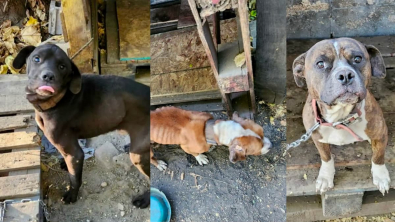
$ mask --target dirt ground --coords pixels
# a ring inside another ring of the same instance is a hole
[[[103,167],[103,165],[96,161],[95,157],[85,160],[83,174],[83,182],[79,194],[79,199],[76,203],[69,205],[64,205],[60,200],[69,183],[67,172],[60,169],[60,161],[56,161],[58,154],[52,155],[44,154],[41,159],[44,164],[42,172],[42,193],[47,206],[51,221],[62,222],[71,222],[105,222],[122,221],[126,222],[133,221],[149,221],[149,209],[138,209],[133,207],[132,203],[132,199],[142,193],[149,188],[149,183],[139,172],[134,166],[129,171],[125,170],[121,165],[115,165],[110,169]],[[87,147],[98,148],[107,141],[111,142],[120,152],[124,152],[124,147],[127,142],[126,136],[120,134],[116,132],[112,132],[92,139],[87,140]],[[107,186],[102,187],[103,182],[107,183]]]
[[[286,200],[285,195],[285,161],[283,157],[285,136],[285,106],[276,106],[264,104],[259,101],[257,114],[254,120],[264,126],[264,133],[271,141],[273,146],[270,152],[263,156],[248,157],[246,161],[233,164],[229,161],[229,152],[226,146],[217,146],[206,154],[210,161],[208,165],[200,166],[193,156],[185,153],[179,146],[171,145],[156,145],[154,151],[156,157],[168,163],[168,168],[164,173],[151,165],[151,186],[157,188],[166,194],[172,208],[172,221],[281,221],[285,221]],[[212,112],[215,118],[227,119],[226,115],[221,112]],[[180,179],[183,174],[184,179]]]

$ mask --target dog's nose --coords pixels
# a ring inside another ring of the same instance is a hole
[[[54,80],[55,78],[53,74],[51,73],[44,73],[44,75],[43,73],[41,77],[42,79],[43,80],[49,82]]]
[[[352,83],[355,76],[355,75],[352,71],[344,70],[345,71],[341,71],[336,74],[336,77],[339,82],[341,82],[342,85],[348,85]]]

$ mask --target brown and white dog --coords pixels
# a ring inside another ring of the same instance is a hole
[[[384,154],[388,139],[387,128],[382,111],[372,94],[367,89],[371,76],[385,78],[386,71],[383,59],[378,49],[373,46],[363,44],[353,39],[347,38],[337,38],[339,39],[324,40],[319,42],[307,51],[296,58],[293,64],[293,72],[296,83],[300,88],[304,85],[303,78],[306,82],[309,93],[303,111],[303,122],[306,130],[311,128],[318,121],[324,123],[312,134],[312,138],[320,154],[322,163],[316,183],[316,189],[322,193],[333,187],[333,183],[335,172],[334,157],[331,153],[331,144],[338,145],[350,144],[359,141],[366,140],[370,142],[373,151],[371,172],[373,177],[373,182],[383,194],[389,190],[390,179],[388,171],[384,163]],[[341,124],[335,128],[336,123],[345,119],[350,119],[353,123],[348,126]],[[351,116],[358,116],[359,121],[355,121]]]
[[[151,141],[161,144],[179,144],[185,152],[194,156],[200,165],[208,164],[208,159],[203,153],[208,151],[211,145],[215,144],[228,146],[230,153],[229,158],[232,163],[242,160],[245,160],[247,155],[259,155],[266,154],[271,146],[271,142],[264,136],[263,127],[250,120],[241,118],[234,112],[232,120],[213,120],[213,116],[208,113],[192,111],[188,111],[173,107],[163,107],[151,112],[150,116],[151,120],[150,135]],[[166,162],[154,159],[152,150],[151,149],[151,163],[156,166],[159,170],[163,170],[167,168]]]

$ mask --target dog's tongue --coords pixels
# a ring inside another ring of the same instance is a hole
[[[48,91],[52,93],[56,92],[55,91],[52,87],[48,86],[42,86],[37,89],[41,90]]]

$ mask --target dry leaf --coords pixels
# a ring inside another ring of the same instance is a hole
[[[33,26],[28,26],[21,30],[21,40],[27,44],[29,45],[38,46],[41,41],[41,35],[37,27]]]
[[[19,74],[20,69],[16,69],[12,66],[13,60],[14,62],[14,57],[12,56],[8,56],[7,58],[6,56],[5,62],[8,67],[10,70],[12,74]]]
[[[304,179],[307,180],[307,175],[306,172],[303,176]]]
[[[37,19],[34,18],[30,16],[30,17],[26,24],[24,25],[27,26],[35,26],[39,24],[37,20]]]
[[[0,68],[0,74],[7,74],[8,69],[7,65],[1,65]]]
[[[234,61],[236,65],[236,67],[240,67],[243,66],[246,60],[245,57],[245,53],[243,52],[239,54],[235,57]]]

